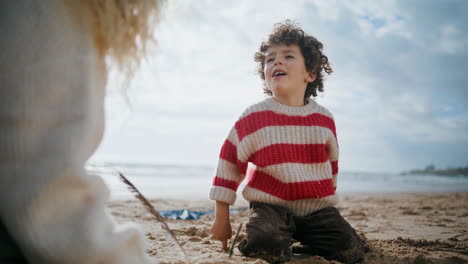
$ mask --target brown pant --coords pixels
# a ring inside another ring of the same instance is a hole
[[[24,257],[22,253],[7,231],[4,225],[0,222],[0,263],[4,264],[26,264],[28,263]]]
[[[304,253],[321,256],[329,260],[334,260],[346,263],[354,263],[362,259],[367,248],[365,244],[345,219],[341,216],[336,208],[332,207],[322,209],[306,216],[295,216],[290,213],[288,209],[278,206],[253,201],[250,205],[250,212],[249,221],[246,227],[247,235],[239,244],[239,249],[244,256],[260,258],[272,263],[277,263],[288,261],[291,257],[291,253]],[[289,249],[293,239],[302,242],[300,246]]]

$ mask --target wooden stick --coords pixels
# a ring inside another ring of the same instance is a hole
[[[233,253],[234,247],[237,241],[238,237],[238,236],[242,227],[243,223],[240,224],[234,239],[232,242],[229,253],[229,257],[230,259]]]
[[[118,171],[119,175],[121,179],[128,187],[130,191],[134,194],[137,199],[141,201],[141,202],[148,211],[155,217],[158,222],[160,222],[164,230],[167,231],[174,240],[183,253],[186,259],[187,263],[192,263],[185,251],[178,240],[173,232],[169,227],[165,220],[165,219],[154,207],[141,193],[122,173]]]

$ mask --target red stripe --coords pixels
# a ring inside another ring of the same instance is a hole
[[[226,139],[221,149],[220,156],[220,158],[229,162],[236,164],[237,162],[237,147],[228,140]]]
[[[338,161],[331,161],[332,170],[332,174],[334,175],[338,173]]]
[[[240,173],[245,175],[248,167],[248,163],[246,163],[248,162],[244,163],[239,160],[237,162],[237,166],[239,169]]]
[[[328,157],[325,144],[274,144],[263,148],[257,151],[249,157],[249,161],[258,166],[264,167],[277,164],[288,163],[301,163],[305,164],[318,163],[322,163],[327,161]]]
[[[256,170],[248,180],[248,186],[284,200],[291,201],[314,198],[321,198],[333,195],[335,192],[332,179],[327,179],[314,181],[310,181],[286,183],[282,182],[270,175],[264,172]]]
[[[327,128],[331,130],[336,137],[336,131],[335,124],[332,118],[329,117],[322,114],[316,113],[306,116],[290,116],[282,114],[275,113],[271,111],[260,111],[249,114],[237,122],[235,126],[240,140],[262,128],[270,126],[319,126]]]
[[[216,176],[213,181],[213,186],[217,186],[224,187],[230,189],[236,192],[239,185],[239,184],[234,181],[222,178]]]
[[[247,169],[248,163],[241,162],[241,161],[237,159],[237,147],[228,140],[225,140],[225,141],[221,149],[220,156],[220,158],[224,160],[234,164],[237,165],[238,169],[239,169],[240,173],[245,174]]]

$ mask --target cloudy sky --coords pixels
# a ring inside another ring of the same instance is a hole
[[[158,46],[136,76],[132,88],[127,92],[132,105],[126,105],[124,98],[110,81],[109,94],[106,100],[107,120],[104,140],[91,161],[136,162],[163,164],[183,164],[215,166],[221,145],[231,126],[246,107],[264,98],[261,81],[255,72],[254,54],[260,43],[271,31],[274,24],[285,19],[292,19],[298,22],[306,32],[322,41],[335,72],[326,79],[325,92],[316,99],[327,108],[335,115],[340,146],[340,169],[348,171],[386,171],[397,172],[433,164],[437,167],[468,166],[468,36],[468,1],[415,1],[281,1],[265,0],[225,1],[211,0],[190,1],[170,0],[165,9],[165,16],[157,32]]]

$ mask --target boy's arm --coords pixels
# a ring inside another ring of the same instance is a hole
[[[210,191],[210,199],[226,203],[230,205],[234,204],[236,197],[236,192],[239,185],[245,177],[247,169],[247,161],[242,160],[239,156],[238,153],[242,152],[242,146],[240,146],[236,128],[234,126],[230,132],[221,149],[217,168],[212,187]]]
[[[217,201],[216,204],[216,209],[215,220],[211,228],[211,230],[214,239],[220,240],[222,243],[222,248],[225,252],[227,249],[227,240],[231,238],[232,234],[232,230],[230,222],[229,213],[229,204],[223,202]]]
[[[239,185],[245,176],[247,167],[247,163],[239,160],[238,155],[239,149],[240,147],[237,132],[235,127],[233,127],[230,132],[222,147],[217,168],[216,175],[213,181],[213,185],[210,191],[210,199],[215,200],[216,202],[216,214],[214,222],[211,229],[214,238],[221,241],[222,243],[223,250],[227,250],[227,240],[232,236],[232,231],[229,216],[229,205],[235,204],[236,196],[236,192]]]
[[[339,150],[337,137],[336,134],[336,130],[334,120],[333,121],[332,132],[327,141],[326,148],[329,159],[331,164],[332,169],[332,173],[333,183],[336,190],[337,182],[337,175],[339,170],[338,167]]]

